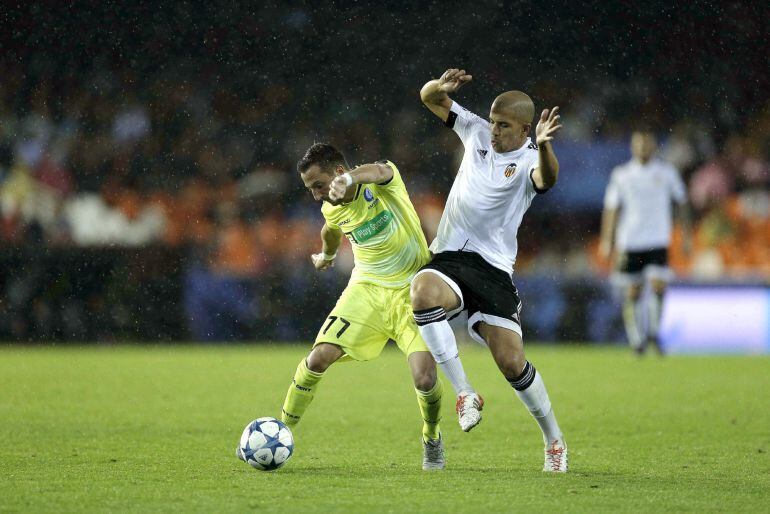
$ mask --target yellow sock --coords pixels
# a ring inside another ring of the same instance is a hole
[[[423,428],[423,437],[426,441],[429,439],[434,440],[439,438],[440,431],[439,424],[441,417],[440,413],[443,388],[441,380],[437,378],[436,384],[431,390],[426,392],[415,389],[417,395],[418,403],[424,421]]]
[[[306,409],[312,401],[316,387],[323,376],[323,373],[318,373],[308,369],[305,358],[303,358],[297,368],[292,383],[289,387],[283,406],[281,416],[281,420],[287,425],[291,427],[295,426],[300,420]]]

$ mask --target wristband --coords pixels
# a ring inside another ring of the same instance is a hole
[[[323,260],[328,261],[334,260],[336,258],[337,252],[336,252],[333,254],[327,254],[324,252],[323,254],[322,252]]]
[[[341,176],[345,179],[346,183],[346,186],[349,187],[352,185],[353,185],[353,179],[352,175],[348,172],[349,173],[345,173]]]

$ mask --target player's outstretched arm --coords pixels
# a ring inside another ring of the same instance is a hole
[[[349,188],[357,184],[382,184],[387,182],[393,178],[393,170],[389,165],[381,163],[373,163],[359,166],[348,172],[342,174],[335,177],[330,186],[330,191],[329,195],[332,200],[336,200],[344,198]]]
[[[420,92],[422,102],[437,116],[443,121],[447,120],[452,103],[448,95],[455,92],[464,84],[472,80],[472,76],[468,74],[463,69],[448,69],[437,79],[432,80],[425,84]]]
[[[342,236],[342,230],[325,224],[321,231],[322,247],[322,252],[311,255],[311,260],[316,270],[323,271],[333,266],[334,258],[335,260]]]
[[[558,113],[560,107],[556,106],[551,109],[544,109],[536,127],[536,142],[538,146],[539,160],[538,166],[534,171],[532,175],[534,182],[538,189],[549,189],[556,183],[559,171],[559,164],[550,142],[555,134],[563,126],[559,123],[560,117]]]

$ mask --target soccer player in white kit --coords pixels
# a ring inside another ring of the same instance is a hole
[[[561,127],[557,107],[542,112],[536,130],[536,143],[528,137],[535,114],[533,101],[522,91],[508,91],[498,96],[492,104],[488,121],[463,108],[448,97],[472,78],[462,69],[449,69],[439,78],[428,82],[421,90],[421,99],[426,106],[460,137],[465,149],[464,156],[445,206],[436,238],[430,247],[434,259],[416,274],[412,282],[411,295],[415,319],[425,342],[457,393],[457,411],[461,428],[467,432],[480,422],[483,401],[470,384],[460,361],[455,337],[448,321],[465,309],[468,313],[468,330],[473,339],[489,348],[498,367],[541,427],[545,445],[545,472],[567,472],[567,449],[541,376],[525,358],[520,320],[521,303],[511,277],[517,252],[516,236],[523,216],[536,194],[545,192],[556,183],[559,167],[550,142]]]
[[[616,253],[615,265],[619,281],[625,289],[623,311],[623,318],[629,345],[638,354],[644,353],[648,345],[652,344],[662,353],[658,337],[662,301],[667,283],[673,275],[668,265],[668,248],[671,242],[672,222],[672,203],[679,205],[678,213],[685,231],[683,241],[685,253],[689,251],[690,241],[689,212],[685,187],[678,171],[669,163],[654,157],[657,144],[655,135],[645,130],[637,130],[631,136],[632,160],[615,168],[612,172],[605,195],[602,221],[600,249],[603,257],[609,259]],[[645,279],[649,281],[651,293],[647,298],[647,331],[640,329],[639,316],[641,298]]]

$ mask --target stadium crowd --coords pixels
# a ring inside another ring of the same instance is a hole
[[[108,34],[73,36],[67,60],[52,52],[31,52],[17,44],[0,61],[0,244],[6,255],[25,247],[54,253],[62,249],[167,247],[180,252],[183,302],[191,336],[200,339],[254,338],[255,331],[278,339],[306,337],[329,306],[323,302],[340,291],[353,263],[347,243],[334,273],[315,277],[308,256],[319,249],[320,212],[295,173],[295,162],[312,142],[325,139],[343,148],[351,164],[388,158],[400,166],[430,242],[457,166],[447,167],[446,155],[462,156],[452,131],[438,132],[416,96],[420,84],[440,72],[443,61],[428,55],[384,79],[378,76],[379,63],[362,61],[364,70],[347,81],[328,78],[345,72],[338,60],[329,65],[308,61],[303,52],[316,43],[332,56],[343,40],[377,25],[358,11],[330,35],[317,31],[334,14],[300,9],[279,12],[268,6],[228,31],[216,16],[193,53],[171,44],[163,32],[163,20],[144,29],[140,42],[103,45]],[[542,72],[519,84],[484,60],[469,64],[480,92],[468,87],[468,108],[483,109],[494,91],[517,86],[528,91],[539,105],[562,105],[565,127],[554,148],[570,147],[560,180],[578,183],[587,176],[602,190],[613,165],[628,160],[627,137],[636,121],[652,127],[660,137],[660,153],[682,172],[696,216],[694,252],[684,256],[675,241],[672,262],[682,278],[770,282],[770,100],[745,93],[746,86],[705,77],[698,87],[669,84],[666,65],[643,68],[658,74],[630,75],[611,70],[586,77],[585,69],[568,70],[561,82]],[[517,273],[525,280],[554,282],[554,277],[599,282],[609,267],[596,256],[601,199],[585,202],[579,187],[543,207],[534,206],[522,229]],[[20,311],[51,294],[44,283],[20,289],[26,274],[6,268],[0,283],[0,303]],[[547,318],[571,301],[570,293],[552,285],[545,289],[556,294],[541,310],[543,337],[548,338]],[[388,42],[387,63],[411,52],[420,39]],[[26,325],[1,331],[12,338],[35,337],[35,320]],[[202,30],[198,21],[175,24],[182,40]],[[38,33],[39,42],[51,50],[62,40]],[[600,170],[581,154],[607,155]],[[467,31],[477,30],[483,21],[471,17]],[[329,296],[314,294],[318,287],[330,289]],[[260,22],[273,16],[281,22],[272,25]],[[379,80],[388,80],[388,88],[376,87]],[[169,58],[152,57],[162,50]]]

